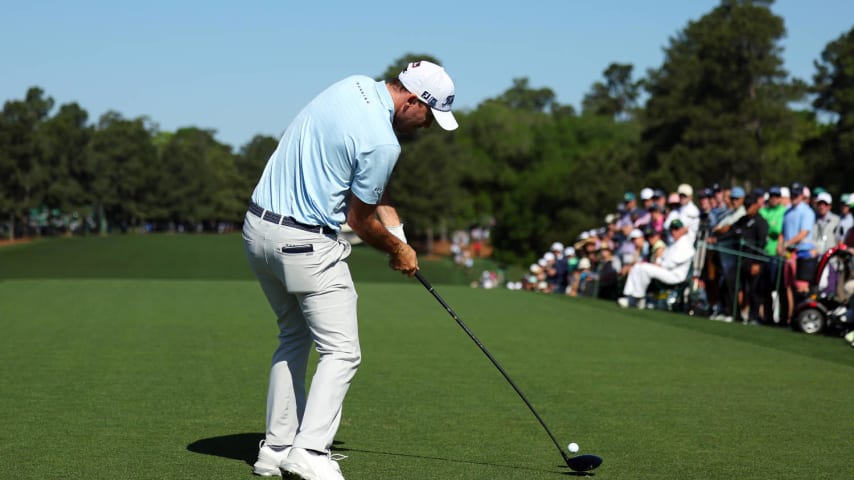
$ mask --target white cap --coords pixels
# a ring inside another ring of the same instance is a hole
[[[589,259],[585,257],[579,260],[578,267],[580,269],[587,269],[591,268],[591,263]]]
[[[640,192],[640,196],[641,200],[645,200],[652,199],[654,193],[652,189],[647,187],[648,188],[643,188]]]
[[[684,183],[679,185],[677,189],[677,193],[680,194],[684,195],[687,197],[691,197],[693,194],[693,188],[689,185]]]
[[[538,273],[541,269],[541,267],[537,264],[536,263],[530,265],[529,270],[532,273]]]
[[[569,246],[564,250],[564,254],[567,256],[574,256],[576,253],[575,248],[571,246]]]
[[[784,186],[785,187],[781,187],[781,197],[784,198],[791,198],[791,193],[789,188]]]
[[[589,238],[590,236],[589,232],[585,231],[581,233],[579,237],[581,240],[585,240]]]
[[[546,252],[543,257],[543,260],[548,261],[553,261],[555,260],[555,256],[554,253],[550,252]]]
[[[448,131],[458,129],[458,124],[451,110],[455,94],[454,84],[450,77],[442,67],[431,62],[422,60],[410,63],[398,76],[403,86],[412,93],[418,96],[420,100],[429,105],[436,120],[440,127]]]
[[[828,204],[828,205],[832,205],[832,196],[827,192],[823,192],[817,195],[816,202],[824,202]]]
[[[539,259],[538,262],[537,262],[539,266],[544,267],[548,264],[547,263],[546,259],[543,258]]]
[[[564,249],[564,245],[560,242],[554,242],[551,246],[551,250],[554,251],[563,251]]]
[[[643,238],[644,236],[643,232],[639,229],[633,229],[629,235],[630,240],[631,239],[638,238]]]

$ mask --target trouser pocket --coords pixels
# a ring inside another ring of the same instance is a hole
[[[276,244],[275,255],[281,269],[283,281],[288,292],[293,293],[306,293],[315,292],[321,289],[320,281],[324,263],[324,253],[321,249],[319,244],[311,243],[289,243]]]

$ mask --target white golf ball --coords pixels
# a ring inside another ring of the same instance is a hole
[[[573,442],[568,445],[568,448],[569,452],[574,453],[575,453],[579,451],[579,446],[578,444]]]

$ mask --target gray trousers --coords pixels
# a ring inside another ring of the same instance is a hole
[[[277,319],[279,344],[273,355],[267,400],[266,425],[266,443],[272,446],[292,446],[328,453],[340,423],[343,401],[361,360],[357,319],[357,296],[346,260],[352,250],[350,244],[342,239],[267,222],[251,213],[246,213],[243,231],[244,245],[249,262]],[[319,363],[306,396],[306,372],[309,353],[313,343],[319,355]]]

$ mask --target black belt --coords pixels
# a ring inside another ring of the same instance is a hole
[[[263,208],[251,201],[248,210],[248,211],[266,221],[280,225],[287,226],[310,232],[328,235],[337,235],[336,231],[327,226],[308,225],[297,221],[291,217],[274,213]]]

